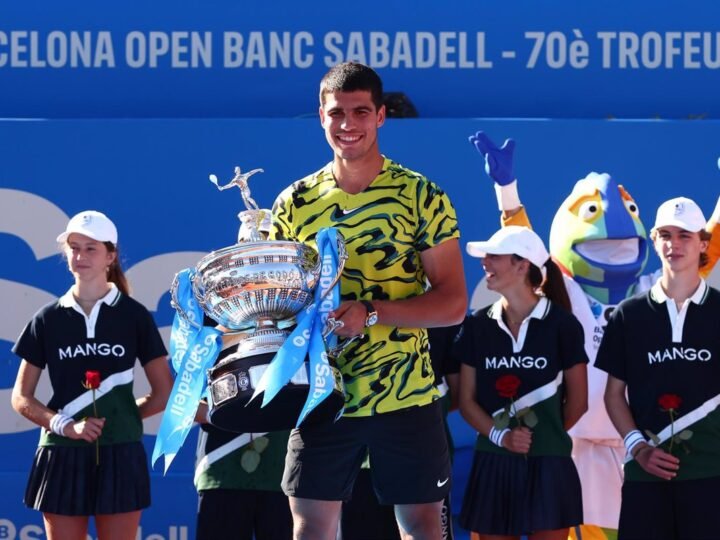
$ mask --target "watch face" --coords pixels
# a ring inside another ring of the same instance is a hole
[[[376,324],[378,320],[377,312],[373,312],[367,315],[366,326],[371,326]]]

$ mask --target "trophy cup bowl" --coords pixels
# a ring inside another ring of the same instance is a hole
[[[291,241],[262,241],[241,243],[213,252],[198,262],[192,290],[204,313],[229,330],[224,337],[224,347],[215,365],[207,371],[209,391],[209,419],[213,425],[233,432],[264,432],[293,428],[309,392],[309,363],[306,359],[292,378],[271,402],[261,408],[262,398],[251,400],[260,378],[278,350],[291,333],[292,318],[313,301],[313,292],[319,281],[321,268],[317,252],[309,246]],[[333,420],[344,405],[342,378],[333,361],[329,359],[334,378],[333,393],[305,419],[304,424]],[[344,262],[345,245],[339,238],[338,250]]]
[[[260,209],[250,195],[247,178],[261,169],[242,174],[236,167],[234,179],[225,186],[219,186],[215,177],[210,178],[220,190],[235,186],[240,188],[247,209],[238,215],[242,224],[236,244],[209,253],[196,264],[192,285],[192,293],[205,314],[224,327],[223,348],[214,366],[207,370],[209,417],[210,423],[224,430],[239,432],[265,432],[293,428],[308,396],[311,376],[307,358],[291,379],[266,407],[261,407],[262,398],[251,400],[261,376],[291,332],[295,316],[313,302],[315,289],[320,283],[321,264],[317,250],[297,242],[266,239],[271,220],[269,211]],[[334,420],[345,401],[342,378],[333,361],[329,360],[334,382],[332,392],[306,419],[305,423]],[[327,290],[338,281],[348,255],[342,236],[337,236],[338,270]],[[188,318],[177,305],[175,283],[172,289],[173,302],[181,317]]]
[[[242,330],[257,326],[264,321],[279,321],[291,318],[312,302],[312,293],[319,280],[320,266],[317,252],[309,246],[289,241],[263,241],[236,244],[210,253],[198,262],[193,287],[194,294],[204,312],[217,322],[230,330]]]

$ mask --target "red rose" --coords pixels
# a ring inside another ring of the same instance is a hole
[[[99,371],[92,370],[88,370],[85,374],[86,379],[82,384],[84,388],[92,391],[92,398],[93,412],[95,417],[98,417],[95,395],[95,391],[100,388],[101,380],[101,376]],[[99,465],[99,439],[95,439],[96,453],[96,466]]]
[[[495,384],[495,387],[500,397],[507,398],[514,398],[517,394],[518,389],[521,384],[521,380],[515,375],[505,375],[498,378]]]
[[[661,408],[665,411],[674,410],[678,409],[682,401],[680,397],[674,394],[664,394],[659,397],[658,402]]]
[[[101,382],[101,377],[99,371],[88,370],[86,373],[86,378],[84,386],[88,389],[99,389]]]

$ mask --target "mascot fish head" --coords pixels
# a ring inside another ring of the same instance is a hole
[[[582,287],[585,292],[603,304],[615,304],[630,295],[647,262],[648,254],[647,233],[640,219],[638,206],[628,192],[608,175],[592,172],[576,183],[571,193],[564,201],[554,216],[550,234],[550,253],[566,274],[570,276]]]

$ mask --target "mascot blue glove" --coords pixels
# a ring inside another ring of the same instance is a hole
[[[502,147],[498,148],[492,140],[482,131],[478,131],[475,135],[470,136],[469,140],[483,157],[485,161],[485,171],[495,183],[501,186],[505,186],[511,184],[515,179],[513,168],[513,156],[515,145],[515,141],[511,139],[506,139]]]
[[[496,198],[498,202],[498,209],[502,212],[504,217],[508,218],[520,210],[522,206],[517,189],[517,183],[513,168],[513,156],[516,142],[512,139],[506,139],[500,149],[483,131],[479,131],[474,135],[470,136],[469,140],[485,161],[485,171],[495,183]]]

